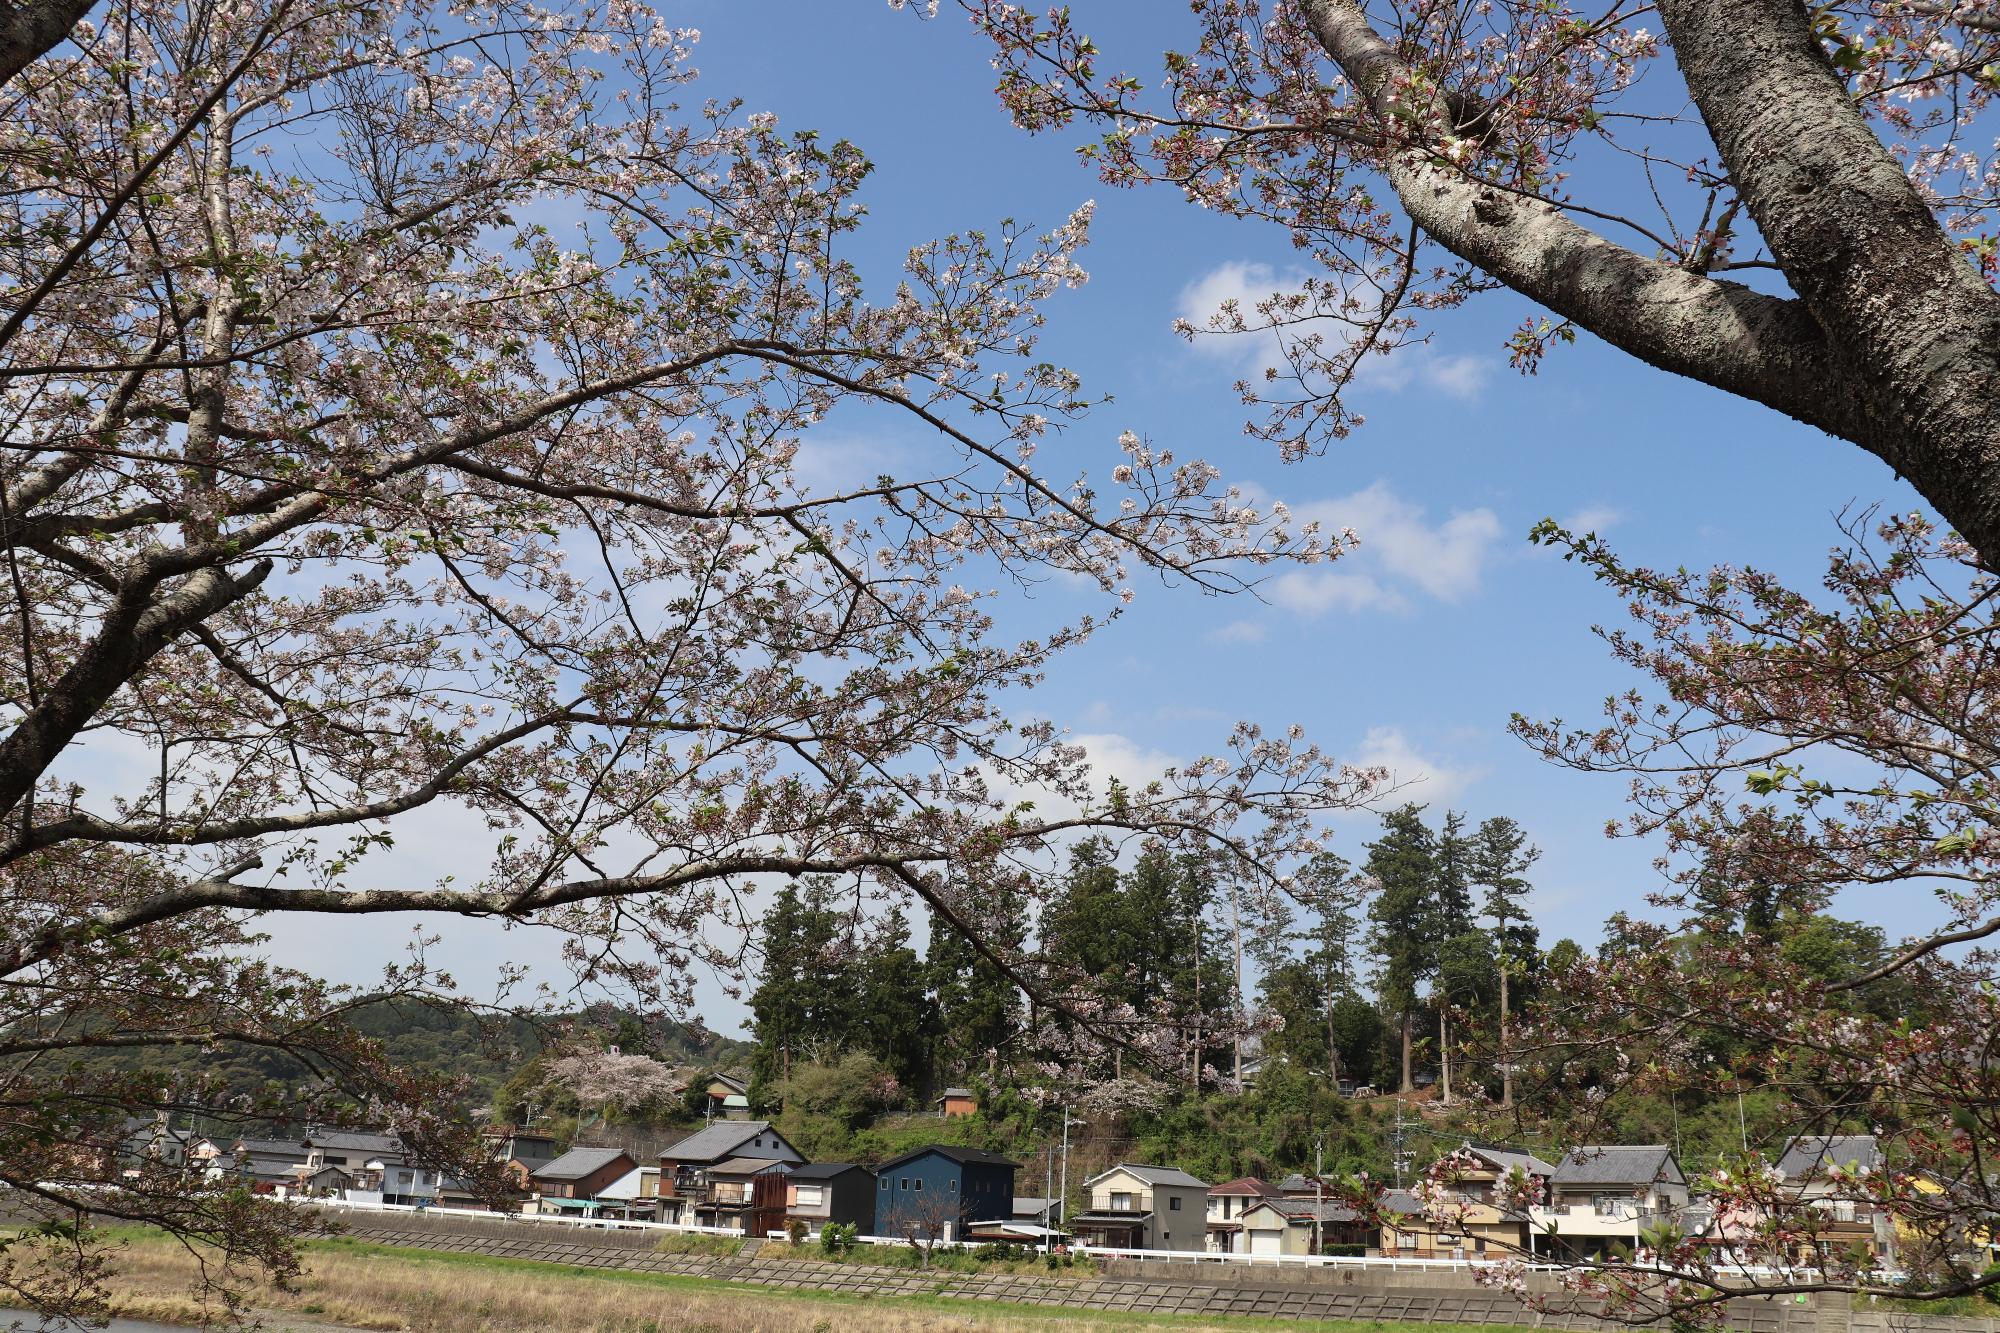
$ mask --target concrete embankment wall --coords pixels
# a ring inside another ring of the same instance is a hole
[[[1101,1275],[1086,1277],[926,1272],[856,1263],[830,1264],[786,1257],[784,1246],[770,1245],[754,1256],[665,1255],[654,1251],[657,1233],[558,1228],[505,1219],[446,1218],[414,1214],[350,1213],[339,1218],[356,1240],[565,1264],[684,1275],[775,1287],[874,1296],[930,1294],[977,1301],[1165,1314],[1261,1316],[1289,1320],[1345,1318],[1582,1329],[1614,1328],[1585,1312],[1539,1313],[1508,1294],[1441,1280],[1469,1275],[1341,1269],[1285,1270],[1124,1261],[1107,1264]],[[1729,1326],[1751,1333],[1849,1333],[1848,1313],[1769,1301],[1746,1301],[1733,1304]],[[1853,1316],[1852,1333],[2000,1333],[1984,1321],[1939,1321],[1936,1329],[1902,1323],[1863,1323],[1872,1316]]]

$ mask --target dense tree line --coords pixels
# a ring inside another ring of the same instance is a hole
[[[1114,1084],[1136,1074],[1195,1092],[1283,1063],[1334,1082],[1412,1088],[1432,1070],[1449,1086],[1451,1048],[1479,1051],[1460,1075],[1512,1101],[1510,1064],[1497,1057],[1511,1018],[1534,994],[1545,963],[1526,903],[1536,850],[1515,820],[1493,816],[1474,828],[1463,814],[1449,811],[1433,829],[1418,805],[1387,812],[1360,868],[1329,852],[1312,861],[1289,897],[1244,881],[1215,859],[1150,842],[1127,854],[1106,837],[1079,840],[1034,921],[1022,903],[985,903],[987,939],[1052,991],[1086,991],[1099,998],[1103,1020],[1170,1036],[1142,1071],[1115,1042],[1090,1051],[1093,1073]],[[1033,1073],[1037,1059],[1086,1047],[1071,1016],[1036,1012],[1005,972],[934,914],[921,959],[901,909],[871,919],[857,897],[830,878],[789,883],[778,893],[764,924],[760,982],[753,996],[754,1102],[777,1107],[801,1070],[867,1056],[895,1082],[899,1099],[921,1105],[948,1083],[979,1077],[993,1087]],[[843,1086],[858,1087],[865,1070],[849,1061]]]

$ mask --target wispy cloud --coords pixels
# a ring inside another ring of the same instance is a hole
[[[1259,304],[1274,294],[1295,295],[1304,290],[1307,276],[1302,269],[1277,270],[1268,264],[1231,260],[1218,265],[1183,287],[1177,306],[1177,317],[1205,331],[1214,317],[1236,312],[1249,327],[1241,332],[1205,333],[1193,343],[1198,352],[1239,372],[1253,372],[1284,362],[1280,334],[1260,326]],[[1479,354],[1442,354],[1427,344],[1414,344],[1383,355],[1368,354],[1356,368],[1349,390],[1398,392],[1412,385],[1459,400],[1473,400],[1483,392],[1495,368],[1494,359]],[[1345,298],[1353,301],[1350,317],[1365,322],[1382,299],[1372,284],[1349,288]],[[1316,327],[1334,344],[1345,337],[1341,322],[1330,317],[1298,326],[1293,332],[1308,332]]]
[[[1458,766],[1420,752],[1399,727],[1381,726],[1369,729],[1350,761],[1360,767],[1382,767],[1390,773],[1388,801],[1397,805],[1407,800],[1438,807],[1456,801],[1469,785],[1485,775],[1486,769],[1474,766]]]
[[[1272,601],[1303,616],[1318,617],[1331,611],[1408,610],[1417,595],[1451,604],[1477,593],[1502,532],[1500,519],[1487,507],[1456,512],[1439,521],[1430,521],[1424,508],[1401,497],[1387,483],[1379,482],[1351,495],[1293,506],[1299,518],[1316,520],[1329,529],[1353,528],[1361,545],[1328,569],[1293,571],[1274,580],[1265,590]]]
[[[1238,619],[1208,632],[1206,636],[1211,642],[1226,643],[1253,644],[1262,642],[1267,636],[1267,628],[1256,620]]]

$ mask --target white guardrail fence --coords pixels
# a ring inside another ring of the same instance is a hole
[[[1065,1248],[1069,1254],[1157,1262],[1191,1262],[1241,1266],[1347,1268],[1381,1272],[1468,1271],[1494,1267],[1494,1262],[1460,1259],[1227,1253],[1208,1251],[1159,1251],[1074,1244]],[[548,1226],[578,1230],[651,1232],[745,1238],[745,1232],[736,1229],[557,1213],[498,1214],[491,1211],[349,1200],[313,1199],[300,1201],[312,1206],[345,1211],[412,1214]],[[1819,1270],[1808,1268],[1785,1269],[1725,1264],[1716,1269],[1718,1276],[1744,1278],[1754,1286],[1770,1279],[1794,1282],[1819,1280]],[[855,1244],[903,1247],[914,1243],[907,1237],[857,1235]],[[1519,1266],[1529,1272],[1573,1271],[1578,1265],[1529,1261]],[[971,1249],[990,1242],[967,1240],[938,1240],[929,1244],[938,1249]],[[786,1233],[772,1232],[768,1239],[787,1242]],[[1885,1273],[1887,1280],[1901,1280],[1902,1273]],[[1674,1276],[1674,1269],[1659,1268],[1661,1276]],[[1037,1248],[1031,1241],[1016,1241],[1020,1245]]]

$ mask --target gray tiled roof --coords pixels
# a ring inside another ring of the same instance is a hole
[[[819,1180],[828,1180],[850,1171],[867,1169],[856,1164],[844,1162],[820,1162],[791,1166],[790,1174],[793,1179],[802,1181]]]
[[[1552,1176],[1556,1168],[1533,1154],[1519,1150],[1466,1144],[1466,1150],[1496,1166],[1503,1171],[1519,1166],[1529,1175]]]
[[[320,1131],[308,1134],[305,1142],[312,1146],[370,1153],[401,1151],[402,1146],[400,1138],[394,1135],[365,1132],[335,1131]]]
[[[1207,1184],[1188,1173],[1175,1168],[1153,1165],[1125,1163],[1118,1163],[1111,1171],[1123,1171],[1151,1185],[1192,1188],[1207,1190]]]
[[[534,1179],[558,1180],[574,1180],[586,1177],[627,1155],[621,1148],[574,1148],[568,1152],[531,1172]]]
[[[1311,1220],[1316,1215],[1321,1222],[1345,1222],[1358,1220],[1361,1214],[1351,1206],[1337,1201],[1318,1201],[1303,1199],[1269,1198],[1245,1211],[1253,1211],[1258,1206],[1269,1206],[1287,1216]]]
[[[1880,1169],[1882,1158],[1876,1138],[1871,1135],[1844,1136],[1799,1136],[1789,1142],[1777,1165],[1789,1180],[1816,1174],[1829,1166],[1838,1165],[1845,1169],[1863,1166],[1871,1170]]]
[[[702,1163],[718,1161],[733,1155],[742,1144],[771,1130],[769,1122],[758,1120],[717,1121],[663,1150],[659,1155],[662,1159],[690,1163]]]
[[[1552,1185],[1644,1185],[1663,1180],[1679,1183],[1684,1179],[1666,1145],[1587,1145],[1570,1150],[1555,1169],[1551,1178]]]
[[[702,1170],[711,1175],[752,1175],[772,1170],[787,1171],[790,1165],[778,1159],[760,1158],[730,1158],[707,1166]]]

